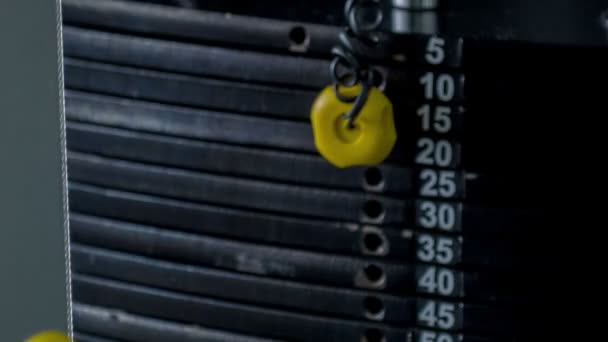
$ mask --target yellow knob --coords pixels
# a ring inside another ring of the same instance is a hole
[[[315,145],[320,154],[333,165],[342,168],[354,166],[370,166],[379,164],[389,155],[397,139],[397,135],[394,123],[393,110],[391,102],[381,91],[374,87],[371,88],[366,102],[354,122],[354,127],[349,127],[343,115],[349,111],[354,104],[340,101],[336,96],[332,86],[325,87],[314,101],[311,111],[311,118]],[[362,90],[360,86],[340,87],[340,93],[345,96],[354,97]]]
[[[65,335],[59,332],[55,331],[47,331],[49,332],[44,332],[33,336],[26,340],[25,342],[70,342],[69,338]]]

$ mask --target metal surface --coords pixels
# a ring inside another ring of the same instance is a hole
[[[245,302],[265,306],[271,306],[280,308],[361,319],[412,324],[415,319],[412,314],[415,301],[410,297],[400,297],[366,291],[345,289],[300,283],[207,268],[149,258],[143,258],[133,254],[122,253],[75,244],[73,257],[75,272],[150,286],[228,300]],[[374,315],[366,309],[365,300],[372,297],[382,305],[381,314]],[[178,284],[170,279],[181,279]]]
[[[167,257],[173,260],[270,277],[312,283],[354,288],[367,288],[384,289],[401,293],[405,291],[405,283],[414,287],[414,268],[409,264],[384,261],[373,263],[361,257],[352,257],[243,242],[187,233],[182,233],[150,226],[132,224],[127,222],[76,214],[72,214],[71,223],[74,227],[73,234],[74,241],[155,257]],[[366,269],[371,264],[382,269],[383,277],[371,279]]]
[[[222,271],[148,258],[78,245],[74,245],[74,272],[110,279],[118,279],[125,282],[230,301],[234,301],[287,310],[295,310],[315,314],[399,324],[403,326],[415,324],[415,312],[416,298],[411,296],[396,296],[379,293],[306,284]],[[486,305],[465,304],[462,309],[467,317],[472,318],[461,325],[464,331],[497,331],[509,326],[509,319],[505,313],[509,311],[504,306],[499,309],[493,309]],[[368,304],[375,301],[381,309],[376,309],[376,304]],[[181,279],[178,284],[170,279]]]
[[[214,203],[231,207],[258,210],[277,213],[286,213],[313,218],[341,219],[352,222],[361,221],[371,223],[400,223],[405,221],[405,201],[374,195],[369,195],[346,191],[331,190],[273,183],[214,174],[195,172],[106,158],[74,152],[69,152],[68,162],[70,173],[70,179],[95,185],[206,203]],[[379,209],[372,212],[365,208],[371,203],[381,203]],[[349,208],[346,211],[339,208]]]
[[[125,341],[168,342],[166,341],[197,342],[203,341],[210,342],[278,342],[280,341],[242,335],[198,326],[194,326],[136,315],[117,310],[82,304],[74,304],[74,313],[77,325],[76,330],[85,331],[89,334],[96,334]],[[82,334],[76,334],[77,341],[90,342],[117,342],[114,340],[99,339]],[[83,336],[83,339],[78,339],[78,336]]]
[[[355,289],[365,289],[380,290],[398,294],[412,294],[416,286],[415,274],[424,267],[415,267],[413,262],[374,260],[327,253],[323,253],[256,243],[243,242],[189,233],[176,232],[169,229],[101,218],[88,215],[72,214],[73,241],[81,243],[154,258],[158,258],[207,267],[305,283]],[[515,293],[508,287],[514,283],[509,274],[481,272],[461,272],[460,288],[462,293],[468,297],[483,300],[494,300],[498,298],[508,298]]]
[[[381,165],[371,170],[361,167],[339,170],[331,166],[319,156],[285,151],[268,151],[264,149],[220,143],[214,143],[174,137],[157,134],[147,134],[140,131],[109,128],[103,126],[69,122],[67,132],[71,150],[109,157],[203,171],[262,179],[277,182],[286,182],[330,188],[358,190],[364,186],[372,192],[389,193],[408,193],[413,191],[413,183],[412,169],[390,165]],[[130,148],[124,149],[127,144]]]
[[[418,33],[418,34],[433,35],[437,34],[439,31],[438,17],[435,11],[418,12],[414,12],[407,10],[399,9],[395,9],[390,12],[390,31],[397,34]]]
[[[383,49],[369,59],[381,58],[389,67],[387,94],[395,104],[400,140],[389,168],[408,171],[405,177],[387,172],[384,165],[377,169],[390,191],[394,177],[407,185],[405,194],[389,191],[380,195],[358,182],[363,176],[358,172],[324,171],[316,162],[308,124],[310,100],[328,78],[324,73],[339,27],[306,24],[309,20],[344,25],[334,3],[263,1],[192,1],[197,10],[120,1],[67,0],[70,47],[68,107],[73,150],[71,165],[74,239],[81,272],[95,275],[77,279],[79,301],[147,316],[162,317],[176,326],[199,325],[256,335],[298,340],[312,331],[311,339],[376,342],[395,339],[414,341],[497,341],[494,332],[509,340],[554,340],[545,336],[568,312],[562,299],[576,293],[569,283],[588,284],[569,274],[559,258],[578,254],[576,236],[587,237],[594,224],[584,224],[592,200],[574,189],[588,188],[603,176],[592,177],[602,135],[600,125],[589,124],[598,108],[604,108],[605,90],[590,83],[606,80],[606,49],[588,48],[606,45],[600,17],[606,1],[543,0],[445,1],[436,12],[390,8],[386,30],[396,30],[389,55]],[[408,315],[398,316],[385,305],[385,316],[362,317],[360,298],[351,293],[416,301]],[[339,291],[343,306],[303,300],[325,296],[317,288]],[[361,208],[384,208],[388,209],[370,226]],[[515,310],[502,319],[500,309],[506,300]],[[561,231],[550,215],[576,229]],[[237,292],[239,288],[268,290],[261,295]],[[298,73],[298,59],[303,61],[307,74]],[[281,291],[286,299],[278,302],[272,295]],[[584,132],[584,140],[572,138],[573,132]],[[288,292],[307,285],[311,292]],[[221,292],[224,280],[234,287]],[[481,311],[485,304],[499,311]],[[294,39],[305,43],[293,50]],[[283,284],[274,292],[268,284]]]
[[[73,210],[80,213],[110,218],[123,219],[149,225],[169,227],[193,233],[230,238],[236,238],[240,240],[303,248],[340,254],[362,254],[360,245],[367,232],[374,230],[370,227],[332,221],[307,220],[286,216],[281,216],[193,203],[168,199],[152,196],[118,191],[72,183],[70,183],[70,198],[74,200]],[[375,254],[387,255],[397,258],[410,258],[413,254],[414,241],[411,236],[404,236],[401,231],[395,229],[382,232],[386,240],[385,251],[379,251]],[[325,236],[320,240],[318,236]]]
[[[239,50],[231,48],[207,46],[190,43],[172,41],[168,39],[155,39],[66,26],[64,30],[64,47],[66,56],[104,62],[203,76],[282,85],[314,89],[319,89],[329,84],[330,80],[327,70],[329,62],[323,59],[305,58],[247,50]]]
[[[290,22],[236,15],[225,15],[226,12],[220,13],[189,11],[163,6],[148,5],[144,7],[139,4],[125,1],[73,0],[63,0],[65,23],[79,25],[89,25],[93,24],[108,28],[120,28],[127,31],[145,33],[153,33],[166,37],[180,36],[195,41],[210,41],[240,44],[244,46],[288,51],[292,43],[289,38],[289,34],[294,27],[304,26],[310,38],[306,51],[310,52],[329,54],[340,29],[326,25],[308,24],[301,22]],[[258,6],[262,3],[254,3],[260,9],[268,12],[274,9],[266,5]],[[277,9],[290,7],[281,2]],[[311,6],[306,5],[302,11],[310,10]],[[238,1],[237,6],[243,6],[244,2]],[[146,24],[140,24],[142,19]]]
[[[258,113],[267,116],[281,116],[293,119],[307,120],[309,115],[308,108],[316,95],[316,91],[294,89],[195,77],[180,74],[160,72],[149,70],[124,67],[108,64],[66,59],[65,64],[66,86],[81,90],[123,96],[127,94],[137,98],[213,109],[230,110],[249,113]]]
[[[3,341],[22,341],[29,336],[44,330],[55,329],[67,332],[68,324],[68,305],[66,287],[66,266],[65,225],[63,168],[61,88],[58,34],[58,9],[56,1],[44,1],[36,4],[20,1],[1,1],[0,6],[0,40],[3,44],[0,59],[0,101],[2,114],[0,118],[0,215],[0,336]]]
[[[74,275],[74,297],[78,300],[82,300],[93,305],[109,305],[136,314],[148,315],[176,321],[188,321],[210,327],[283,339],[305,341],[357,341],[369,329],[382,329],[388,342],[405,341],[410,329],[393,327],[371,322],[364,322],[278,310],[190,295],[87,276]]]
[[[392,6],[402,9],[417,10],[432,10],[438,8],[439,0],[392,0]],[[446,0],[449,1],[451,0]]]
[[[166,105],[148,101],[131,100],[118,97],[79,92],[68,90],[66,94],[66,118],[76,121],[167,135],[211,141],[218,141],[233,144],[260,147],[274,147],[279,149],[311,152],[315,151],[309,126],[303,122],[284,121],[246,115],[217,110],[197,109],[180,106]],[[234,131],[248,130],[248,134],[233,134]]]

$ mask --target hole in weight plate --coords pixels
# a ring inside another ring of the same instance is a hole
[[[381,268],[376,265],[372,264],[366,266],[364,270],[365,278],[366,276],[367,280],[373,283],[376,283],[382,280],[384,276],[384,272]]]
[[[296,26],[291,29],[289,33],[289,38],[290,42],[294,45],[301,45],[305,43],[307,39],[307,34],[306,29],[300,26]]]
[[[371,297],[366,297],[364,300],[364,307],[367,314],[372,316],[376,316],[382,314],[384,310],[384,306],[382,301],[379,298],[370,296]]]
[[[367,329],[364,336],[363,341],[368,342],[382,342],[386,340],[384,338],[384,334],[381,330],[377,329]]]
[[[365,249],[369,252],[373,253],[377,253],[381,252],[384,242],[383,238],[376,232],[366,232],[363,238],[363,241]]]
[[[376,68],[372,68],[372,75],[373,85],[379,89],[383,91],[386,87],[386,76],[383,72]]]
[[[378,186],[382,183],[383,179],[382,173],[381,172],[378,168],[374,167],[373,167],[366,170],[364,175],[366,184],[369,186],[374,187]]]
[[[365,215],[366,216],[370,219],[375,220],[382,218],[381,217],[384,213],[384,209],[382,205],[379,201],[375,200],[369,200],[367,201],[366,201],[363,207],[363,211]]]

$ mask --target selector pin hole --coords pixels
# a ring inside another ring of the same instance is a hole
[[[364,336],[362,340],[365,342],[384,342],[385,338],[384,334],[381,330],[373,328],[371,328],[366,330]]]
[[[366,232],[364,235],[363,239],[363,243],[366,250],[371,253],[380,253],[384,248],[385,241],[384,240],[377,232]]]
[[[363,304],[367,315],[370,316],[376,316],[380,315],[384,313],[384,305],[382,301],[378,298],[376,297],[370,296],[365,298]]]
[[[370,200],[366,201],[363,207],[363,212],[367,218],[371,219],[372,220],[377,220],[381,218],[384,213],[384,209],[382,205],[379,201],[375,200]]]
[[[385,74],[381,71],[376,68],[372,68],[372,79],[373,83],[378,89],[383,90],[386,88],[386,83],[387,83]]]
[[[371,187],[376,187],[381,185],[383,181],[383,176],[380,170],[381,169],[375,168],[377,167],[373,167],[366,170],[364,175],[365,181],[366,184]]]
[[[372,283],[377,283],[381,281],[384,277],[384,272],[381,268],[376,265],[372,264],[370,264],[364,268],[364,274],[368,281]]]
[[[306,44],[307,44],[308,38],[308,34],[305,28],[300,26],[294,26],[290,31],[288,36],[291,44],[297,46],[302,46]]]

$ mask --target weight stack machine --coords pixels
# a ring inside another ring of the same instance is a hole
[[[602,13],[608,6],[604,1],[495,1],[444,1],[437,9],[432,1],[386,1],[382,31],[391,35],[391,49],[371,56],[386,80],[385,93],[394,104],[398,141],[389,159],[377,167],[336,169],[316,153],[310,123],[310,107],[319,90],[332,82],[329,75],[330,53],[343,26],[342,3],[318,1],[279,2],[63,0],[67,135],[75,336],[78,341],[276,341],[437,342],[536,341],[564,333],[560,323],[567,322],[576,269],[564,260],[583,251],[576,239],[592,229],[579,214],[593,209],[582,189],[597,179],[592,166],[599,151],[602,124],[595,125],[589,115],[603,108],[607,53]]]

